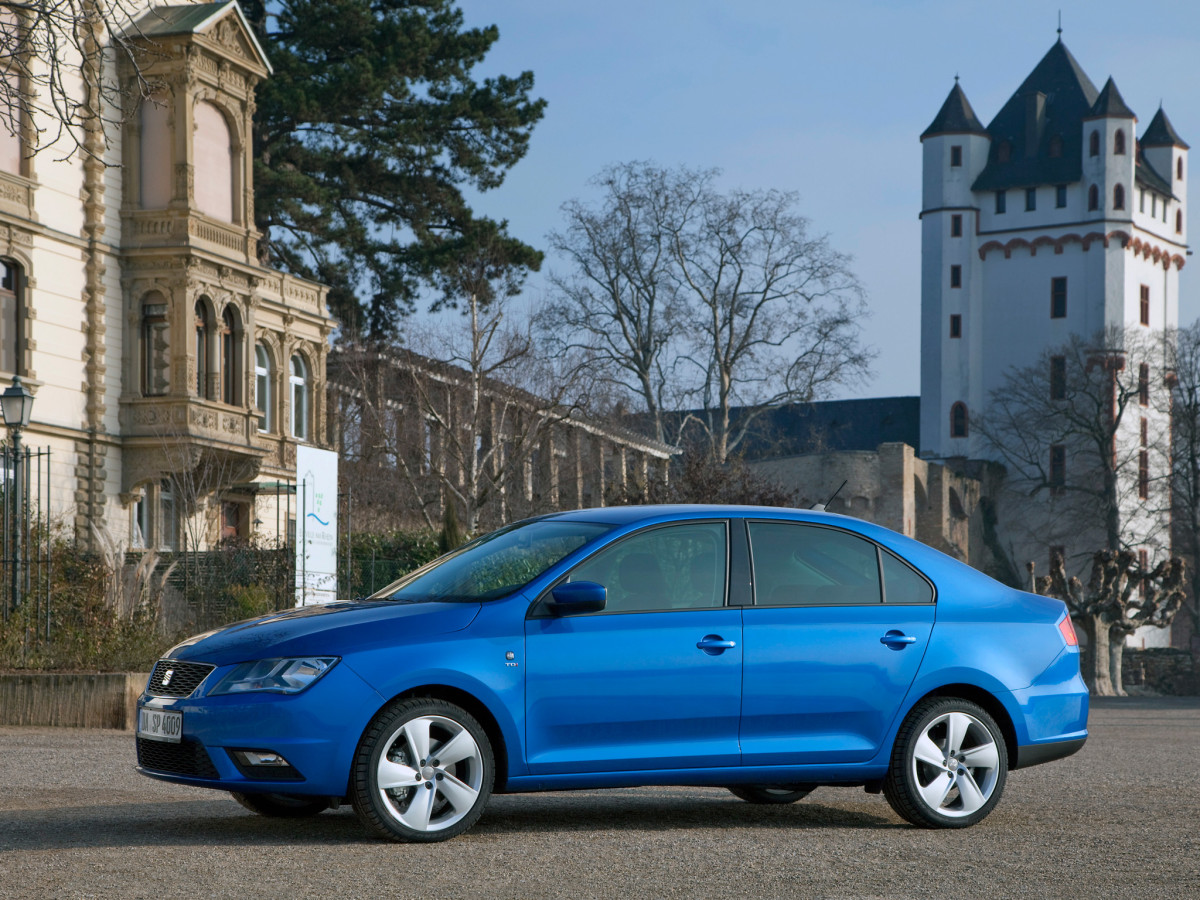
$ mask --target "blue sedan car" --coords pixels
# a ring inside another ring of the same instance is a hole
[[[717,785],[752,803],[789,803],[824,785],[857,786],[884,795],[898,814],[917,826],[955,828],[978,823],[997,805],[1009,771],[1071,755],[1085,743],[1088,704],[1075,633],[1062,602],[1011,589],[926,546],[870,523],[826,513],[750,507],[664,506],[580,510],[526,520],[478,538],[361,601],[289,610],[190,638],[157,663],[139,705],[138,770],[154,778],[229,791],[246,807],[265,816],[306,816],[349,801],[367,828],[392,841],[438,841],[472,827],[492,793],[644,785]]]

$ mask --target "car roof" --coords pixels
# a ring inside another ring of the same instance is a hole
[[[812,521],[846,525],[852,523],[852,528],[864,524],[864,520],[813,510],[802,510],[784,507],[710,504],[659,504],[655,505],[626,505],[565,511],[551,514],[540,518],[561,520],[594,522],[617,525],[625,525],[656,520],[689,519],[736,516],[746,517],[785,518],[801,521]]]

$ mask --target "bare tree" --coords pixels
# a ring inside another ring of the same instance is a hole
[[[664,169],[641,161],[609,167],[592,182],[605,192],[597,208],[573,201],[564,207],[568,228],[551,236],[552,246],[570,262],[569,274],[551,276],[556,292],[546,319],[547,330],[587,353],[597,379],[616,384],[646,412],[657,440],[678,440],[679,434],[667,434],[669,422],[678,430],[697,422],[709,438],[709,454],[720,464],[735,450],[761,411],[786,403],[812,400],[865,374],[870,354],[860,346],[858,320],[866,314],[863,292],[849,268],[850,258],[833,250],[825,236],[810,235],[809,222],[795,212],[796,195],[772,191],[718,191],[716,170]],[[697,415],[665,416],[664,412],[691,404],[703,407]],[[735,419],[734,406],[745,407]]]
[[[543,311],[542,324],[546,336],[565,349],[582,349],[589,355],[593,375],[623,394],[636,398],[647,413],[657,441],[665,440],[663,411],[676,401],[672,368],[682,318],[672,268],[671,234],[699,200],[697,194],[711,183],[715,171],[665,170],[644,162],[630,162],[607,167],[589,183],[603,192],[597,207],[573,199],[563,206],[566,228],[549,236],[551,246],[570,263],[570,272],[549,274],[557,293]]]
[[[1173,504],[1174,544],[1176,552],[1189,562],[1190,592],[1184,607],[1191,619],[1193,634],[1200,634],[1200,321],[1173,333],[1167,343],[1172,394],[1172,471],[1171,494]]]
[[[100,149],[93,136],[107,123],[118,122],[130,106],[124,102],[129,86],[120,84],[111,63],[123,58],[135,75],[133,89],[146,98],[151,90],[141,77],[141,63],[151,46],[134,23],[146,8],[133,0],[29,0],[25,2],[6,2],[0,10],[0,128],[25,138],[25,152],[34,153],[51,145],[68,157],[79,151],[92,156]]]
[[[1089,654],[1085,677],[1092,693],[1103,696],[1123,696],[1123,645],[1126,637],[1143,626],[1167,627],[1181,606],[1185,594],[1186,566],[1181,559],[1174,557],[1164,560],[1152,569],[1143,569],[1133,551],[1105,549],[1094,553],[1090,578],[1086,586],[1075,576],[1067,576],[1063,559],[1057,556],[1052,560],[1050,575],[1035,579],[1034,586],[1038,593],[1059,598],[1066,603],[1073,621],[1081,627],[1088,639]]]
[[[715,192],[708,183],[696,185],[697,200],[672,230],[671,248],[680,289],[686,296],[690,340],[684,359],[692,365],[702,410],[697,420],[708,435],[711,458],[722,464],[736,450],[761,412],[787,403],[808,402],[826,395],[833,388],[860,380],[867,371],[871,355],[860,343],[859,321],[867,315],[862,289],[849,267],[851,258],[833,249],[825,235],[811,235],[808,220],[795,213],[796,195],[772,190]],[[733,407],[744,407],[735,420]]]
[[[1161,526],[1166,505],[1167,451],[1165,419],[1161,341],[1131,330],[1113,328],[1089,337],[1073,336],[1062,345],[1045,350],[1032,366],[1011,369],[990,396],[987,410],[971,423],[1007,468],[1007,488],[1020,496],[1047,500],[1037,515],[1028,517],[1033,538],[1045,544],[1047,533],[1094,535],[1097,543],[1112,552],[1165,539]]]

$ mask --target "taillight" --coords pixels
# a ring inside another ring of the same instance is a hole
[[[1058,622],[1058,627],[1065,641],[1068,646],[1078,646],[1078,639],[1070,616],[1068,615]]]

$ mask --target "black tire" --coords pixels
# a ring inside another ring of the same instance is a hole
[[[360,739],[352,770],[351,801],[360,820],[370,830],[386,839],[402,842],[435,842],[450,839],[468,830],[478,820],[490,796],[494,779],[494,756],[487,734],[472,715],[450,702],[430,698],[413,698],[394,702],[377,716]],[[389,770],[397,786],[380,788],[380,765]],[[465,750],[466,754],[448,762],[438,759],[440,750],[454,756]],[[422,742],[428,755],[417,759]]]
[[[815,789],[816,785],[796,784],[765,785],[731,785],[726,788],[737,797],[749,803],[756,804],[788,804],[796,802],[806,797]]]
[[[246,809],[263,816],[279,818],[302,818],[317,815],[330,807],[329,798],[276,793],[262,794],[246,794],[231,791],[232,798]]]
[[[1008,765],[1007,750],[1002,732],[992,717],[977,704],[959,698],[933,697],[916,704],[902,723],[893,748],[889,770],[883,784],[883,793],[894,811],[913,825],[926,828],[963,828],[977,823],[988,815],[1000,799],[1006,780]]]

